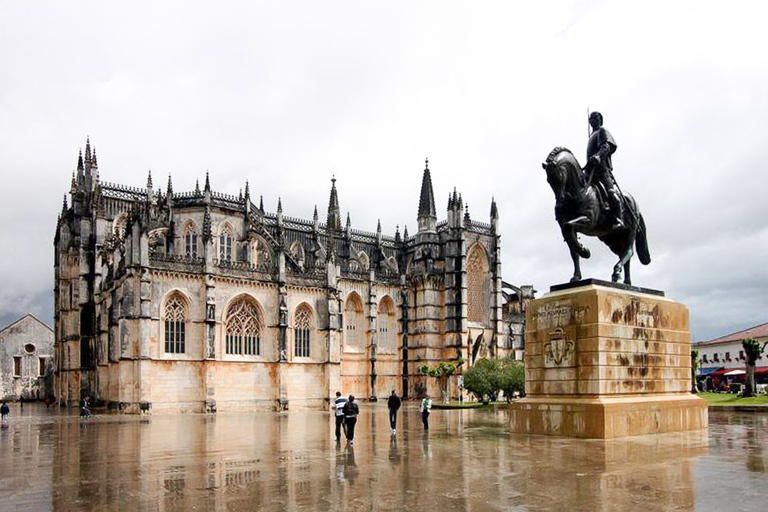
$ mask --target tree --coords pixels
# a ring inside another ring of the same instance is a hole
[[[756,340],[751,338],[742,339],[742,344],[746,358],[746,363],[747,381],[743,396],[754,396],[755,392],[755,380],[754,375],[756,360],[762,356],[768,342],[763,343],[761,347],[760,343]]]
[[[691,393],[698,394],[698,387],[696,379],[696,376],[699,363],[699,349],[697,348],[691,351],[691,364],[692,362],[691,371],[692,384],[691,387]]]
[[[444,404],[448,402],[448,385],[450,376],[454,374],[464,362],[463,358],[459,357],[455,363],[440,362],[433,368],[431,368],[425,364],[419,368],[419,372],[424,375],[437,379],[441,392],[441,398]]]
[[[508,403],[514,392],[524,393],[525,389],[525,367],[523,362],[515,360],[508,356],[501,361],[501,388],[503,392]]]
[[[502,389],[501,365],[498,359],[478,359],[474,365],[464,373],[464,387],[485,404],[491,400],[495,400],[499,390]]]

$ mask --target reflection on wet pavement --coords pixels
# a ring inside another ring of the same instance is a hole
[[[86,420],[36,404],[26,404],[23,411],[12,407],[9,424],[0,430],[0,510],[140,510],[157,511],[206,510],[218,511],[265,510],[522,510],[644,510],[765,510],[768,499],[768,414],[711,412],[709,432],[644,436],[613,441],[583,440],[509,434],[509,416],[505,410],[434,411],[430,419],[430,432],[424,434],[416,406],[408,405],[398,419],[397,436],[391,436],[385,404],[363,404],[353,447],[334,441],[332,417],[324,411],[292,411],[288,413],[152,416],[103,415]]]

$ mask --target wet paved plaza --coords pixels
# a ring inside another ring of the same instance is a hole
[[[400,416],[397,435],[391,437],[385,404],[363,404],[353,448],[334,443],[330,412],[318,411],[243,414],[150,416],[103,415],[82,421],[61,410],[36,404],[13,405],[9,424],[0,430],[0,511],[93,510],[171,511],[201,510],[222,511],[269,510],[429,510],[450,511],[535,510],[762,511],[768,507],[768,413],[710,412],[709,432],[638,437],[611,441],[580,440],[509,434],[506,410],[433,411],[429,434],[424,434],[416,406],[408,405]]]

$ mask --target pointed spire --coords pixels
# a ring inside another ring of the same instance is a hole
[[[319,229],[319,220],[317,208],[316,204],[314,208],[313,219],[313,230],[316,231]]]
[[[68,210],[68,208],[67,197],[65,193],[63,197],[62,214],[61,212],[62,217],[65,215]]]
[[[469,212],[469,207],[468,202],[465,208],[464,221],[464,225],[468,225],[471,224],[471,220]]]
[[[83,171],[84,169],[84,165],[83,160],[82,149],[81,151],[80,149],[78,158],[77,169],[79,171]]]
[[[204,190],[206,191],[210,191],[211,190],[209,177],[209,173],[210,172],[206,171],[206,175],[205,186]]]
[[[351,220],[349,212],[347,214],[346,220],[346,224],[345,226],[347,230],[351,229]]]
[[[434,232],[436,228],[436,211],[432,183],[430,171],[428,167],[428,158],[425,162],[425,167],[422,182],[419,205],[418,217],[419,232]]]
[[[449,192],[447,205],[447,209],[450,210],[451,210],[453,205],[451,193]]]
[[[396,226],[395,241],[397,242],[401,242],[401,236],[399,228],[399,224],[397,225]]]
[[[492,197],[490,216],[491,219],[497,219],[498,217],[498,212],[496,203],[494,197]]]
[[[151,170],[149,170],[148,173],[147,184],[147,188],[148,190],[152,190],[153,189],[153,185],[151,173]]]
[[[260,200],[259,209],[262,213],[264,212],[263,195],[260,195]]]
[[[410,237],[409,236],[407,225],[404,226],[404,231],[403,236],[404,240],[406,240]]]
[[[98,168],[97,160],[96,149],[94,145],[92,152],[92,162],[91,167],[94,168]]]
[[[247,179],[246,181],[245,188],[245,194],[244,196],[247,202],[248,200],[249,202],[250,198],[249,183]]]
[[[167,193],[170,198],[173,194],[172,179],[170,172],[168,176],[167,189]]]
[[[332,178],[332,186],[329,201],[327,221],[327,226],[329,230],[341,230],[340,210],[337,191],[335,183],[336,182],[335,174]]]
[[[318,216],[317,205],[315,205],[314,210],[313,217],[313,221],[317,221],[318,220]]]
[[[77,185],[75,173],[74,170],[72,174],[71,186],[71,190],[75,190],[77,186]]]
[[[428,167],[428,159],[425,161],[426,165],[424,171],[421,190],[418,214],[420,216],[431,216],[436,217],[436,213],[433,190],[430,171]]]
[[[381,234],[382,230],[381,226],[380,219],[378,219],[377,228],[377,234]]]
[[[239,192],[238,199],[239,201],[243,201],[243,192],[242,187],[240,190],[239,188]]]
[[[278,200],[277,211],[278,213],[282,213],[283,210],[282,209],[281,199],[279,196]]]
[[[199,181],[200,180],[196,179],[195,190],[195,195],[200,195],[201,192],[199,186]]]
[[[90,140],[88,136],[87,137],[85,153],[85,162],[86,166],[90,168],[92,162]]]

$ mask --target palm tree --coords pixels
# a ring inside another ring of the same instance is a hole
[[[744,391],[743,396],[754,396],[755,390],[755,382],[754,375],[756,360],[762,356],[768,342],[763,343],[761,347],[759,342],[752,338],[747,338],[742,340],[742,344],[746,358],[746,363],[747,383]]]

